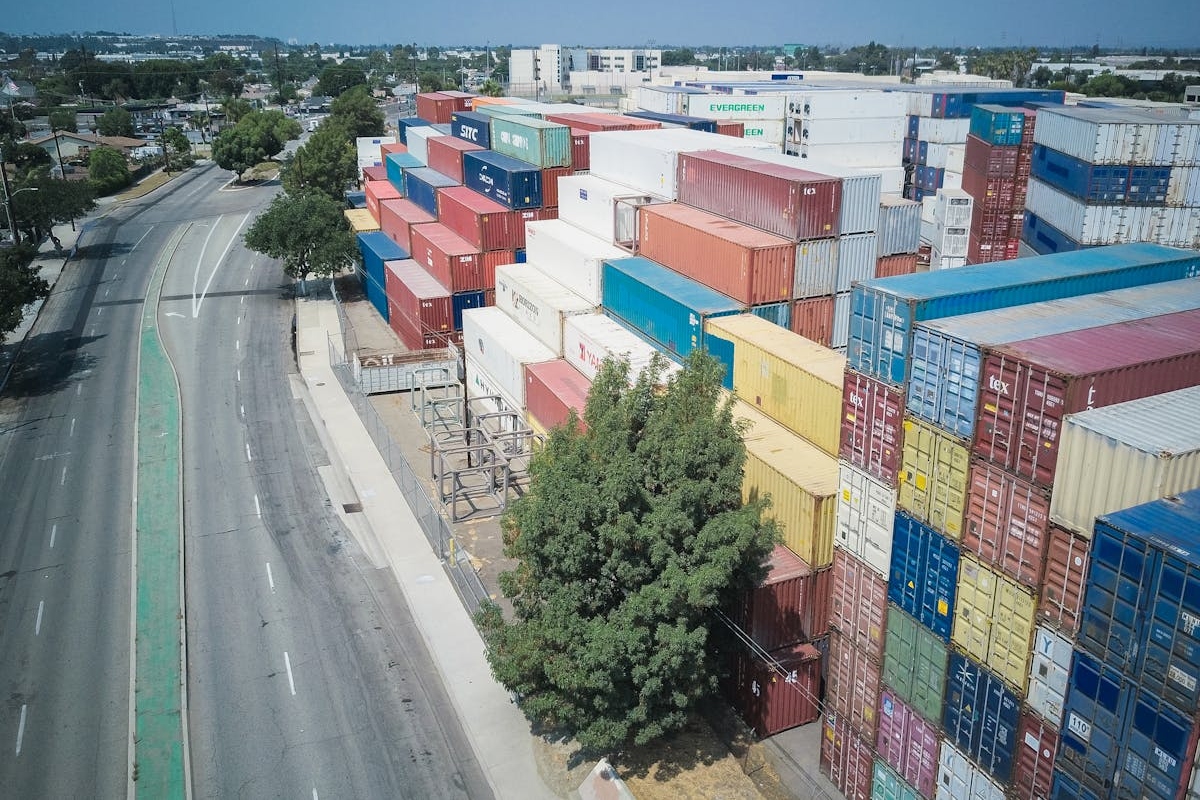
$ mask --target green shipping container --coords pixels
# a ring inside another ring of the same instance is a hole
[[[924,800],[919,792],[913,788],[890,767],[882,759],[876,758],[874,762],[872,791],[870,800]]]
[[[933,725],[939,726],[942,714],[948,654],[946,646],[936,635],[890,602],[888,608],[882,683],[894,690],[900,698]]]
[[[534,107],[519,105],[494,103],[477,106],[474,111],[482,115],[493,118],[500,117],[520,117],[542,119],[544,114]]]
[[[534,118],[493,116],[490,124],[491,148],[498,152],[534,165],[540,168],[571,167],[572,147],[572,135],[569,127]]]

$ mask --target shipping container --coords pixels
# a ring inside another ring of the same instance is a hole
[[[587,430],[582,421],[588,395],[590,391],[591,381],[564,359],[525,365],[525,397],[528,414],[539,422],[544,430],[548,431],[566,423],[571,409],[575,411],[580,420],[581,430]]]
[[[746,138],[747,122],[741,121],[716,121],[716,133],[723,135],[741,138]]]
[[[838,280],[838,238],[827,238],[798,242],[795,246],[796,256],[792,296],[796,298],[814,298],[833,294]]]
[[[745,307],[731,298],[645,258],[632,257],[605,261],[602,276],[602,305],[605,312],[621,319],[672,354],[684,358],[695,349],[705,349],[704,322],[709,318],[741,313]],[[728,353],[714,353],[726,366],[724,383],[727,389],[732,387],[732,369]]]
[[[1200,239],[1200,209],[1178,207],[1087,204],[1033,177],[1029,182],[1025,205],[1028,211],[1078,244],[1088,246],[1133,242],[1153,242],[1164,245],[1191,247]]]
[[[1193,770],[1200,730],[1195,719],[1195,704],[1187,706],[1187,712],[1173,706],[1145,686],[1128,687],[1130,695],[1126,712],[1128,731],[1124,738],[1117,779],[1118,791],[1123,797],[1181,798]]]
[[[709,118],[696,117],[680,114],[641,110],[625,111],[625,116],[637,119],[649,120],[661,123],[665,127],[682,128],[716,134],[716,124],[714,120]]]
[[[415,98],[416,111],[419,117],[432,123],[449,123],[454,112],[463,110],[462,103],[459,99],[439,92],[430,92],[426,93],[418,93]]]
[[[892,535],[896,508],[896,491],[843,459],[839,463],[839,497],[835,535],[835,544],[864,562],[886,579],[890,572]]]
[[[688,205],[716,213],[794,241],[835,237],[840,233],[839,221],[842,199],[842,179],[804,170],[798,160],[795,167],[765,161],[742,153],[702,151],[680,154],[678,174],[679,199]]]
[[[790,330],[792,300],[753,306],[747,309],[750,314],[766,321],[785,330]]]
[[[1049,800],[1107,800],[1109,794],[1105,791],[1098,791],[1090,785],[1082,783],[1056,766],[1053,773],[1054,781]]]
[[[847,800],[870,800],[873,769],[874,748],[872,743],[863,740],[861,733],[852,728],[849,722],[835,714],[827,714],[823,721],[819,763],[821,770]]]
[[[819,651],[812,644],[802,643],[775,650],[768,654],[769,662],[745,649],[739,650],[734,660],[732,701],[735,708],[755,736],[764,738],[820,719],[821,660]]]
[[[387,181],[387,173],[386,168],[382,165],[376,166],[363,167],[360,169],[363,184],[373,181]]]
[[[592,175],[577,175],[560,179],[559,186],[560,219],[610,244],[617,242],[633,243],[637,236],[637,224],[636,213],[639,206],[653,202],[665,202],[665,200]]]
[[[526,260],[592,304],[600,305],[603,268],[604,260],[621,259],[629,254],[602,240],[559,219],[529,223],[526,227]]]
[[[1067,414],[1200,384],[1200,309],[1025,340],[988,349],[983,366],[974,452],[1045,488],[1053,485],[1062,421]]]
[[[467,399],[476,401],[471,404],[471,408],[475,413],[492,414],[499,412],[513,412],[520,417],[521,402],[504,389],[498,379],[492,375],[471,356],[467,355],[464,359],[464,369]]]
[[[542,206],[542,175],[540,169],[526,162],[493,151],[478,151],[463,154],[464,184],[473,190],[490,198],[511,209],[537,208]]]
[[[766,575],[757,587],[745,593],[739,605],[733,609],[735,621],[761,649],[771,651],[819,638],[827,633],[830,615],[830,601],[833,573],[829,569],[816,572],[798,556],[783,545],[777,545],[765,563]]]
[[[427,141],[427,159],[429,167],[461,183],[463,179],[462,157],[463,153],[477,151],[484,149],[478,145],[473,144],[452,136],[440,136],[431,138]]]
[[[564,358],[590,380],[594,380],[602,363],[609,357],[626,359],[630,365],[631,384],[650,363],[654,355],[661,352],[631,331],[606,315],[594,314],[570,316],[564,323]],[[679,370],[679,365],[666,358],[666,369],[663,380]]]
[[[436,217],[438,212],[438,190],[459,185],[454,179],[428,168],[417,168],[404,170],[406,196],[418,206],[430,214]]]
[[[1038,625],[1035,630],[1034,642],[1031,660],[1027,699],[1027,705],[1056,730],[1062,726],[1065,696],[1067,691],[1073,653],[1072,640],[1058,631],[1044,625]]]
[[[765,93],[748,97],[732,97],[722,94],[684,94],[681,99],[682,105],[681,112],[686,115],[716,120],[778,120],[785,116],[786,96]]]
[[[451,125],[451,134],[458,138],[486,149],[490,149],[491,140],[490,135],[490,117],[474,112],[459,111],[452,114]]]
[[[394,319],[397,313],[405,317],[424,333],[449,333],[455,329],[453,307],[450,291],[412,259],[386,262],[386,291],[389,301],[393,304],[389,316]]]
[[[491,148],[495,151],[534,165],[541,169],[552,167],[571,167],[571,131],[567,126],[535,118],[507,116],[496,116],[491,118]]]
[[[1060,732],[1060,742],[1055,767],[1081,783],[1088,784],[1102,797],[1112,797],[1114,777],[1120,768],[1119,752],[1123,734],[1126,728],[1126,707],[1128,700],[1128,680],[1118,671],[1096,659],[1090,654],[1077,648],[1074,653],[1064,711],[1064,724]]]
[[[406,143],[410,154],[426,165],[429,165],[428,148],[428,140],[433,138],[450,136],[451,128],[448,124],[436,124],[429,126],[412,128],[408,133]]]
[[[352,234],[356,235],[360,233],[377,232],[381,230],[380,222],[374,218],[366,208],[350,208],[344,210],[343,214],[346,219]],[[383,205],[390,201],[382,201],[381,206],[381,214]]]
[[[877,751],[909,783],[925,797],[933,797],[938,769],[939,740],[935,729],[891,691],[886,688],[881,692],[878,719]]]
[[[949,656],[946,703],[943,712],[943,723],[947,739],[1003,786],[1011,779],[1017,742],[1017,730],[1019,723],[1019,702],[1016,696],[1005,687],[1002,681],[971,659],[952,650]]]
[[[796,300],[792,305],[791,318],[789,327],[792,332],[825,346],[831,346],[833,330],[834,298],[830,295]]]
[[[903,453],[898,476],[898,505],[912,516],[955,541],[962,539],[962,529],[968,489],[970,453],[965,446],[933,426],[906,416],[903,422]]]
[[[410,153],[390,153],[385,157],[384,162],[388,180],[401,195],[406,195],[405,171],[425,166],[422,161]]]
[[[1036,715],[1027,712],[1022,714],[1019,727],[1011,795],[1015,800],[1044,800],[1050,796],[1053,779],[1053,765],[1058,742],[1058,730]]]
[[[917,271],[917,254],[915,252],[904,254],[896,254],[877,257],[874,273],[872,277],[881,278],[912,274]]]
[[[775,519],[784,544],[817,571],[832,565],[838,484],[838,465],[835,459],[754,409],[743,401],[736,401],[734,408],[734,418],[748,422],[750,434],[746,437],[747,460],[744,468],[743,501],[770,496],[772,506],[764,512],[764,518]]]
[[[409,251],[402,248],[383,232],[358,233],[357,242],[362,262],[361,273],[365,281],[369,281],[378,287],[380,299],[385,298],[386,278],[385,262],[408,259],[410,255]],[[386,322],[386,310],[380,310]]]
[[[391,136],[370,136],[366,137],[356,137],[355,142],[357,161],[358,167],[371,166],[377,166],[383,164],[383,145],[396,144],[396,138]]]
[[[892,556],[888,585],[888,599],[931,630],[945,642],[950,642],[959,564],[959,551],[951,542],[903,512],[897,511],[893,527]]]
[[[436,217],[406,198],[398,198],[381,201],[379,219],[381,230],[406,251],[411,252],[411,226],[436,222]]]
[[[877,258],[877,248],[876,233],[860,233],[840,236],[837,241],[838,261],[836,285],[836,292],[849,292],[857,282],[873,279]]]
[[[407,145],[408,132],[414,128],[431,126],[435,123],[417,116],[402,117],[397,120],[398,139],[400,143]]]
[[[936,800],[1005,800],[1005,791],[985,773],[979,769],[957,748],[948,739],[942,743],[940,752]]]
[[[1040,145],[1034,145],[1031,165],[1031,175],[1049,186],[1086,202],[1101,204],[1121,204],[1142,199],[1130,196],[1131,165],[1095,165]]]
[[[392,199],[400,197],[399,191],[388,181],[369,181],[364,184],[364,189],[366,200],[366,207],[375,219],[379,220],[379,203],[383,200]]]
[[[1051,524],[1048,530],[1048,539],[1039,605],[1039,620],[1073,638],[1079,627],[1085,582],[1089,566],[1090,536],[1086,538]]]
[[[522,217],[522,212],[512,210],[464,186],[453,186],[438,191],[438,221],[483,252],[487,251],[516,249],[525,245],[524,227],[525,221]]]
[[[595,305],[567,289],[548,275],[529,263],[498,266],[495,272],[496,306],[502,309],[543,344],[560,356],[563,352],[563,324],[566,318],[573,315],[592,313],[596,310]]]
[[[1026,210],[1024,214],[1021,236],[1022,242],[1037,255],[1044,255],[1075,251],[1087,247],[1080,244],[1045,221]]]
[[[975,173],[979,179],[1011,179],[1016,177],[1019,157],[1019,148],[1015,146],[993,146],[974,136],[968,136],[965,146],[964,157],[964,185],[968,184],[966,172]],[[971,193],[978,204],[984,204],[990,200],[992,205],[997,198]]]
[[[468,309],[463,314],[463,349],[466,356],[475,360],[507,395],[517,402],[517,409],[524,408],[525,386],[524,365],[555,360],[555,354],[539,342],[498,307]]]
[[[781,166],[804,169],[809,172],[841,179],[841,202],[838,215],[840,235],[875,232],[879,220],[879,206],[881,198],[882,172],[866,168],[849,167],[838,163],[811,158],[801,160],[797,157],[758,149],[747,149],[736,154]]]
[[[562,178],[572,176],[574,173],[571,167],[555,167],[542,169],[543,207],[557,207],[559,200],[559,182]]]
[[[1049,499],[1046,491],[986,461],[976,458],[971,465],[964,533],[962,543],[963,551],[979,555],[981,560],[1028,587],[1038,589],[1042,577],[1048,536]]]
[[[489,273],[484,264],[481,255],[475,247],[441,223],[424,224],[411,227],[413,258],[434,277],[453,292],[480,290],[494,286],[494,273]]]
[[[891,689],[932,726],[940,725],[944,698],[948,648],[924,626],[895,606],[887,609],[887,640],[881,678],[883,685]]]
[[[1031,641],[1033,636],[1036,599],[1031,590],[981,564],[971,555],[963,554],[960,560],[952,641],[979,662],[986,665],[995,673],[1019,696],[1024,696],[1028,676]]]
[[[853,465],[863,469],[889,486],[897,485],[897,473],[903,453],[903,419],[904,397],[902,392],[880,381],[848,368],[845,374],[839,455]]]
[[[883,760],[876,758],[874,764],[871,800],[918,800],[922,796],[906,782]]]
[[[614,131],[651,130],[661,129],[662,125],[657,121],[645,119],[640,119],[619,114],[595,113],[595,109],[584,110],[582,106],[580,112],[576,113],[548,114],[547,120],[590,132]]]
[[[1092,164],[1154,165],[1191,164],[1199,157],[1196,150],[1200,120],[1170,120],[1133,109],[1108,109],[1073,107],[1039,109],[1034,142]],[[1173,133],[1175,141],[1160,143],[1160,135]]]
[[[887,584],[872,567],[838,547],[834,554],[832,577],[829,624],[852,646],[862,651],[868,659],[876,663],[884,663],[885,630],[889,612],[887,604]]]
[[[1021,110],[1015,110],[1011,108],[984,104],[974,106],[971,112],[969,132],[989,144],[1001,146],[1016,146],[1021,144],[1025,118]]]
[[[827,677],[827,706],[865,739],[874,742],[878,732],[878,706],[880,695],[880,666],[868,658],[865,652],[853,646],[836,631],[830,634],[829,673]]]
[[[788,240],[707,212],[678,203],[643,206],[639,211],[638,253],[747,305],[774,303],[789,299],[792,295],[797,246]]]
[[[1068,530],[1087,535],[1098,516],[1200,487],[1200,387],[1194,387],[1068,415],[1064,420],[1058,461],[1050,507],[1050,519]]]
[[[576,128],[571,128],[572,168],[577,172],[587,172],[590,168],[590,131]]]
[[[920,243],[920,227],[921,205],[911,200],[887,195],[880,198],[877,242],[879,246],[878,255],[885,256],[903,253],[916,253]]]
[[[460,332],[462,328],[462,314],[464,310],[471,308],[481,308],[490,305],[494,305],[494,297],[492,302],[488,303],[488,294],[495,290],[476,290],[456,293],[452,295],[452,305],[454,317],[454,329]]]
[[[477,103],[473,103],[473,111],[493,119],[498,117],[511,118],[521,118],[542,119],[541,104],[530,101],[518,101],[513,103],[499,104],[490,104],[481,105]]]
[[[1200,274],[1200,257],[1196,253],[1151,244],[1139,243],[1007,262],[1002,270],[991,264],[865,282],[854,290],[848,357],[852,368],[898,386],[906,383],[912,330],[915,323],[949,316],[1190,277]]]

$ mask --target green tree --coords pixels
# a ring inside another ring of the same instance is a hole
[[[294,156],[285,161],[281,178],[284,189],[293,195],[298,195],[306,190],[312,190],[343,203],[345,190],[356,181],[358,170],[356,150],[343,126],[331,119],[323,122],[301,147],[297,149]]]
[[[262,112],[252,112],[240,120],[234,127],[223,130],[213,141],[213,160],[224,169],[234,171],[239,181],[246,169],[271,158],[281,152],[286,141],[299,137],[301,130],[300,124],[276,109]]]
[[[12,165],[18,182],[23,182],[28,176],[39,168],[52,166],[54,160],[45,149],[37,145],[24,142],[13,142],[5,137],[2,150],[4,160]]]
[[[67,131],[73,133],[77,132],[77,122],[76,111],[69,109],[56,109],[48,115],[49,124],[52,132],[63,131]]]
[[[343,213],[344,205],[313,190],[298,194],[284,193],[277,195],[265,211],[256,218],[244,237],[246,247],[269,257],[282,260],[285,274],[304,283],[308,276],[333,276],[354,262],[358,252],[347,221]]]
[[[222,109],[225,114],[227,122],[234,124],[238,123],[248,115],[254,112],[254,107],[249,101],[234,97],[230,97],[222,103]]]
[[[421,92],[434,92],[441,91],[445,86],[440,75],[432,72],[424,72],[419,75],[418,84]]]
[[[131,183],[131,176],[125,158],[120,151],[113,148],[101,146],[91,151],[88,162],[89,180],[98,195],[104,196],[123,188]]]
[[[665,361],[661,356],[629,387],[629,364],[606,361],[593,383],[584,413],[585,431],[574,420],[551,432],[545,449],[532,460],[530,489],[503,517],[506,556],[517,560],[516,568],[501,575],[501,588],[513,604],[514,620],[506,620],[496,604],[485,605],[475,618],[488,647],[488,659],[495,677],[516,696],[526,716],[569,732],[586,748],[606,751],[647,743],[680,728],[715,689],[714,615],[762,576],[761,565],[777,539],[775,523],[761,519],[767,500],[741,501],[745,447],[732,415],[732,401],[721,399],[721,365],[698,350],[659,392]]]
[[[385,117],[366,86],[357,86],[348,90],[336,98],[330,106],[331,118],[353,137],[379,136],[384,133]]]
[[[0,248],[0,337],[14,330],[20,324],[25,306],[49,294],[49,286],[38,274],[38,270],[31,265],[38,249],[33,244],[21,244],[16,246]]]
[[[661,66],[673,66],[692,65],[696,63],[695,53],[692,49],[686,48],[671,50],[663,50],[661,58]]]
[[[938,57],[935,67],[937,70],[958,72],[958,62],[953,53],[947,52],[943,52]]]
[[[491,97],[498,97],[503,95],[505,89],[495,80],[489,77],[483,84],[480,89],[481,94]]]
[[[323,70],[316,86],[313,90],[314,94],[332,97],[337,97],[353,87],[367,85],[367,77],[361,66],[353,62],[347,61],[341,64],[331,63]]]
[[[53,226],[85,215],[95,208],[96,191],[89,182],[63,180],[50,177],[48,168],[42,167],[26,179],[23,187],[37,187],[37,192],[25,192],[13,197],[14,211],[19,225],[29,241],[42,241],[51,231]]]
[[[134,127],[132,115],[125,108],[117,107],[104,112],[97,120],[97,130],[101,136],[113,136],[134,137]]]
[[[172,126],[164,130],[162,138],[164,146],[165,167],[169,171],[181,171],[194,165],[195,160],[191,150],[191,143],[184,132],[180,128]]]

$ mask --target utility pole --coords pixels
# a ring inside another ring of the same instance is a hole
[[[162,147],[164,160],[164,173],[169,177],[169,151],[167,143],[165,139],[165,133],[162,115],[161,111],[158,118],[160,133],[160,143]]]
[[[61,151],[59,141],[59,135],[60,131],[56,128],[54,131],[54,138],[61,179],[65,181],[65,167],[62,160]],[[72,213],[71,222],[72,231],[76,231],[75,226],[74,217]]]

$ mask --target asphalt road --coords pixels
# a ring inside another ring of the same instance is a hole
[[[390,572],[375,569],[350,538],[319,477],[329,461],[297,397],[290,337],[292,306],[279,267],[243,249],[239,237],[275,191],[272,187],[223,188],[229,173],[204,167],[95,222],[46,305],[0,403],[0,483],[4,497],[0,525],[0,785],[6,797],[119,797],[129,787],[131,562],[134,409],[139,321],[149,276],[172,236],[179,237],[166,271],[157,323],[178,377],[182,408],[189,743],[194,794],[198,797],[488,797],[490,791]]]

